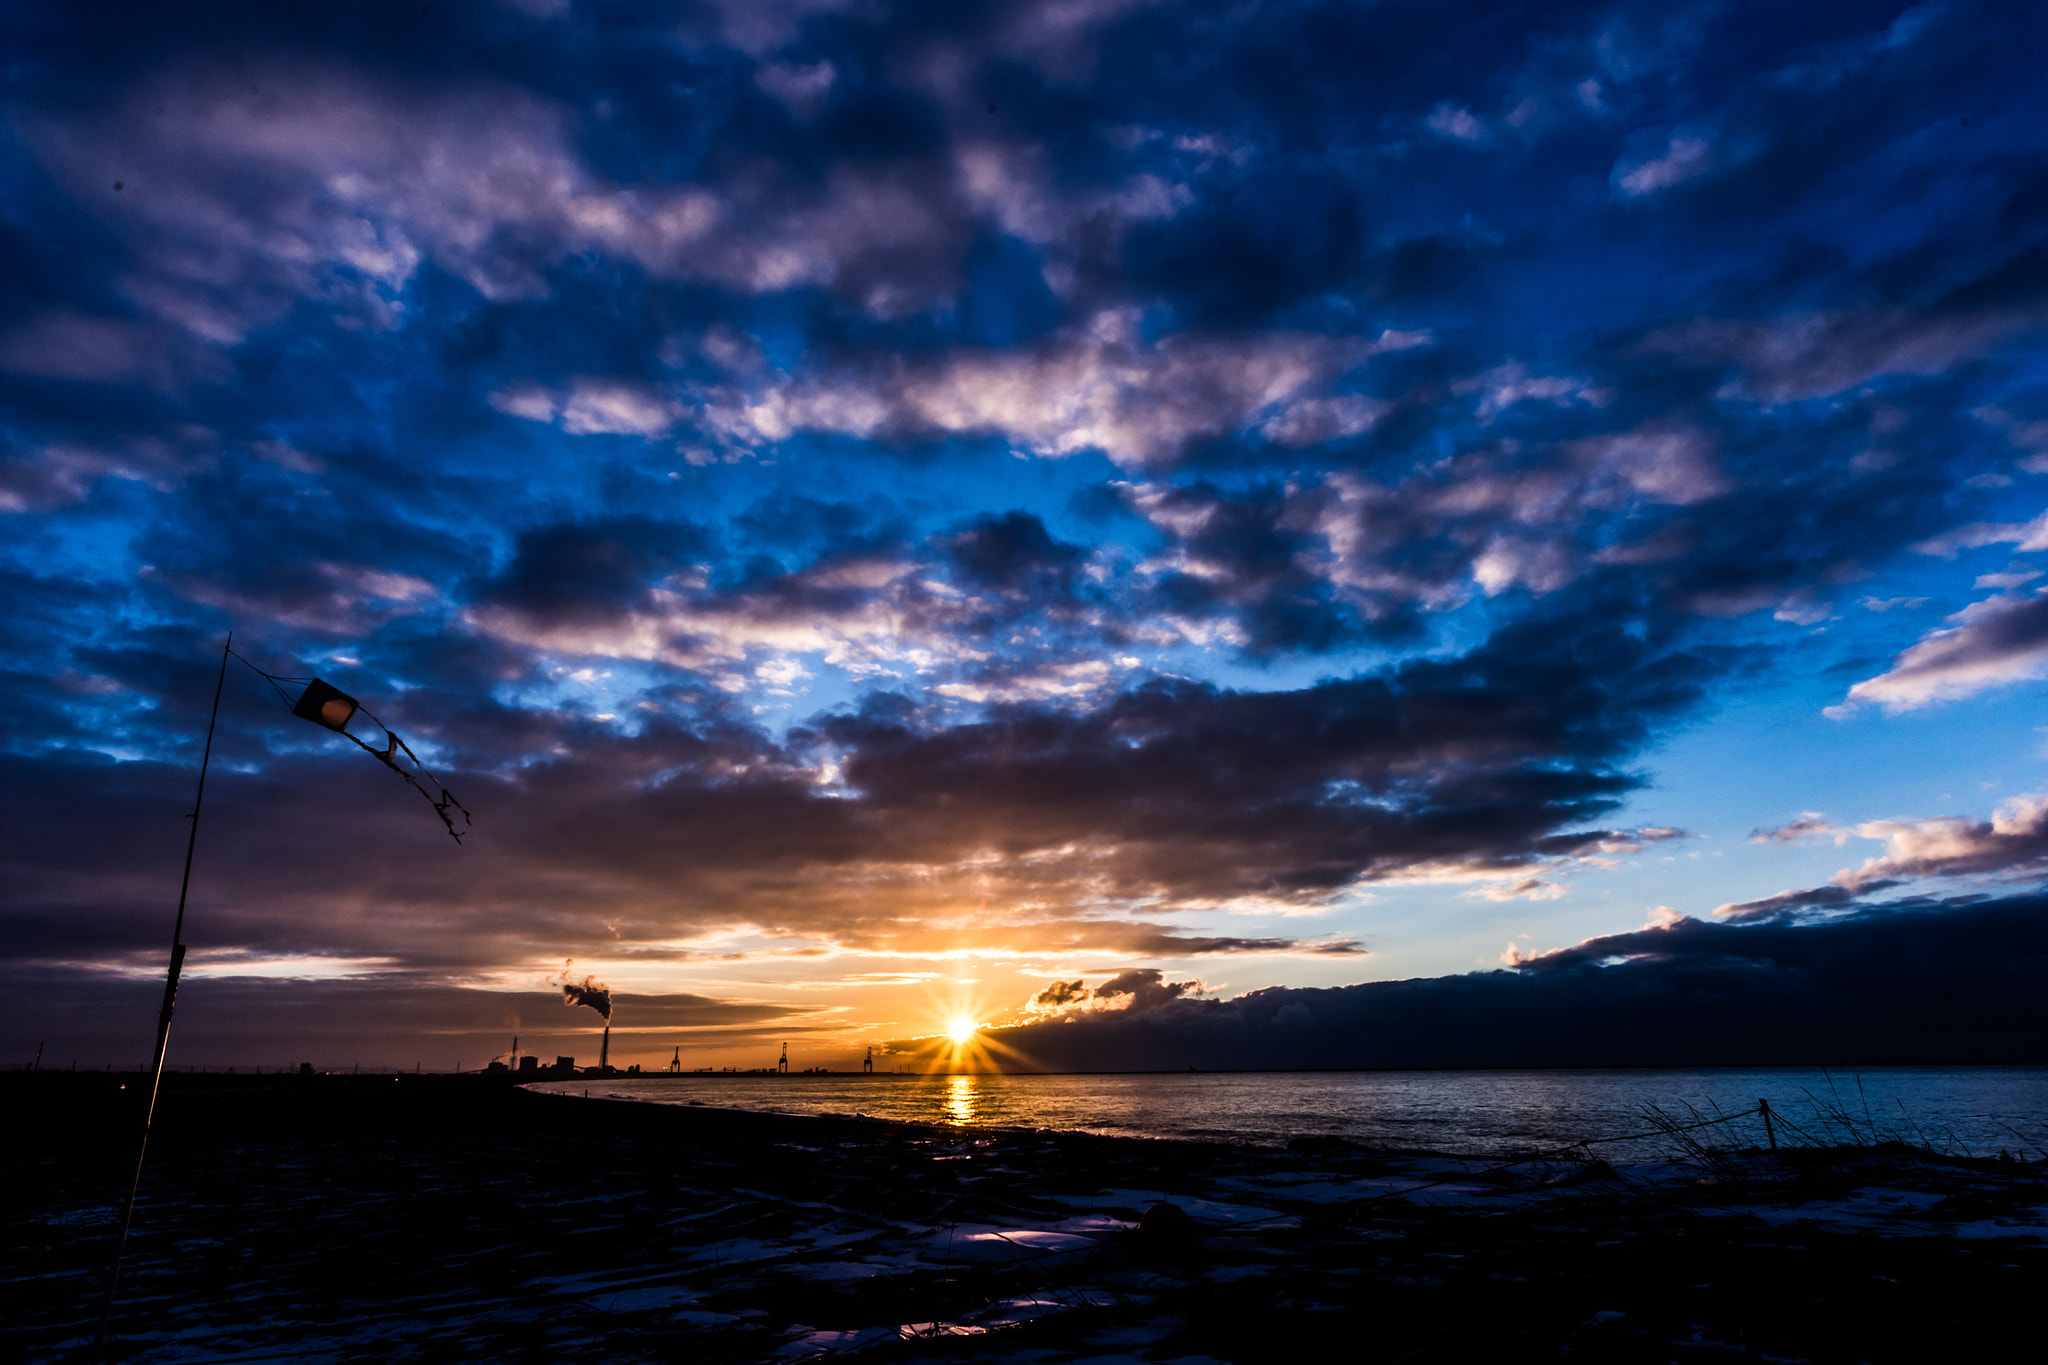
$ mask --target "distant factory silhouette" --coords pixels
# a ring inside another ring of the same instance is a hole
[[[540,1056],[520,1052],[519,1039],[515,1034],[509,1053],[492,1060],[483,1068],[484,1074],[515,1075],[538,1079],[557,1079],[575,1076],[636,1076],[646,1074],[819,1075],[850,1074],[875,1075],[874,1047],[868,1046],[858,1073],[837,1073],[824,1066],[809,1067],[792,1072],[786,1043],[780,1044],[780,1053],[774,1065],[752,1068],[728,1066],[685,1068],[680,1060],[680,1045],[674,1046],[671,1060],[661,1072],[645,1072],[639,1063],[615,1068],[608,1063],[608,1046],[601,1054],[600,1062],[594,1066],[578,1067],[573,1055],[557,1055],[551,1063],[544,1063]]]

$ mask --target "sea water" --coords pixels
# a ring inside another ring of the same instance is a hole
[[[1602,1156],[1636,1158],[1676,1155],[1677,1141],[1656,1132],[1660,1124],[1730,1119],[1689,1136],[1721,1146],[1761,1145],[1767,1140],[1757,1104],[1769,1101],[1781,1142],[1871,1141],[1892,1138],[1963,1154],[2048,1156],[2048,1067],[1900,1067],[1835,1070],[1812,1068],[1193,1073],[1070,1075],[749,1075],[706,1073],[543,1082],[531,1087],[541,1091],[798,1114],[834,1114],[941,1124],[957,1128],[1053,1128],[1104,1134],[1280,1145],[1294,1138],[1327,1135],[1388,1147],[1490,1155],[1528,1152],[1592,1140]]]

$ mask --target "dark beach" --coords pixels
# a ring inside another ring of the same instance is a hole
[[[109,1360],[794,1361],[844,1354],[863,1359],[1257,1361],[1325,1358],[1908,1361],[1997,1357],[2030,1332],[2045,1269],[2043,1167],[2020,1160],[1937,1155],[1898,1145],[1722,1155],[1659,1168],[1556,1158],[1508,1167],[1310,1141],[1287,1150],[767,1115],[542,1096],[480,1080],[427,1077],[179,1077],[166,1086]],[[18,1360],[78,1360],[90,1331],[129,1148],[136,1091],[103,1074],[5,1076],[7,1353]],[[1163,1196],[1186,1216],[1143,1213]]]

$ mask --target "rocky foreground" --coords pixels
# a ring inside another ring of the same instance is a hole
[[[2002,1358],[2035,1333],[2048,1266],[2048,1166],[1941,1154],[1902,1145],[1732,1153],[1673,1150],[1672,1164],[1619,1166],[1559,1158],[1511,1164],[1359,1149],[1331,1138],[1276,1150],[1040,1132],[986,1132],[542,1096],[474,1079],[176,1077],[161,1109],[109,1361],[768,1361],[1295,1362],[1320,1360],[1861,1361]],[[80,1359],[96,1313],[133,1123],[131,1076],[0,1076],[6,1168],[0,1350],[25,1361]]]

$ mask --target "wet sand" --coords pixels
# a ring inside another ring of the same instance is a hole
[[[818,1360],[1265,1362],[1367,1357],[1375,1360],[1862,1361],[1998,1358],[2032,1334],[2048,1261],[2048,1174],[2040,1164],[1938,1156],[1904,1147],[1737,1154],[1615,1167],[1562,1157],[1510,1166],[1309,1141],[1290,1150],[781,1116],[546,1096],[470,1078],[175,1077],[163,1103],[108,1359],[143,1362],[260,1360],[792,1362]],[[75,1360],[90,1332],[131,1138],[132,1076],[0,1076],[7,1170],[0,1309],[13,1359]]]

